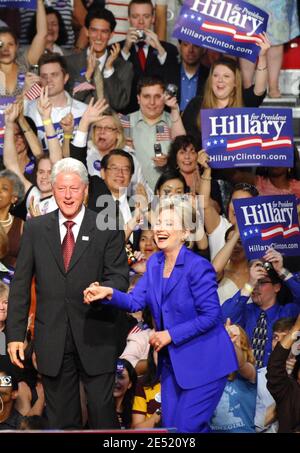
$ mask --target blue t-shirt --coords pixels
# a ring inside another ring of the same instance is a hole
[[[223,433],[254,433],[255,431],[254,421],[256,405],[256,400],[257,388],[256,384],[251,383],[247,380],[238,375],[233,381],[227,381],[224,391],[212,418],[210,422],[210,427],[212,432]]]

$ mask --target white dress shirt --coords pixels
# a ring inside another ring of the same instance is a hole
[[[67,228],[64,224],[64,222],[71,220],[75,223],[75,224],[72,229],[75,241],[76,242],[83,219],[85,212],[85,208],[83,205],[79,213],[72,219],[68,219],[64,217],[60,210],[59,211],[59,219],[58,217],[59,223],[59,227],[61,243],[62,243],[65,236],[67,232]]]

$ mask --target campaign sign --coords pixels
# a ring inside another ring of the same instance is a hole
[[[282,254],[287,256],[300,255],[300,234],[297,211],[297,204],[295,195],[276,195],[272,196],[260,196],[233,200],[234,208],[242,241],[248,260],[260,258],[264,255],[270,246],[277,250]]]
[[[5,127],[5,120],[4,113],[7,107],[11,104],[15,102],[15,97],[10,97],[0,96],[0,156],[4,155],[3,154],[4,139]]]
[[[210,157],[210,164],[211,168],[227,168],[247,166],[288,167],[293,167],[294,154],[293,139],[292,109],[239,108],[228,108],[224,109],[205,109],[201,110],[201,119],[202,145]]]
[[[37,9],[37,0],[0,0],[0,8],[16,8],[14,9],[22,8],[26,9],[35,10]]]
[[[198,46],[210,48],[218,51],[236,56],[246,58],[254,63],[257,59],[260,49],[257,43],[261,42],[259,34],[267,30],[268,14],[264,11],[246,2],[238,0],[185,0],[174,27],[173,37],[189,42]]]

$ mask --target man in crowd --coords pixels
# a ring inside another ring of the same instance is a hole
[[[125,41],[121,42],[122,49],[121,54],[124,60],[132,63],[134,71],[134,77],[132,82],[130,102],[124,112],[129,113],[136,111],[138,109],[137,96],[137,83],[142,76],[160,76],[164,81],[168,79],[168,74],[173,73],[177,65],[178,51],[174,45],[163,41],[159,41],[158,37],[152,29],[155,18],[155,14],[154,7],[151,0],[131,0],[128,7],[128,14],[130,25]]]
[[[88,49],[84,50],[77,54],[70,55],[67,59],[67,63],[70,75],[70,88],[75,94],[77,98],[84,102],[89,102],[92,97],[99,99],[105,97],[111,107],[117,111],[123,109],[128,105],[130,98],[131,83],[133,78],[132,65],[128,62],[124,61],[120,54],[120,44],[115,44],[109,49],[108,43],[113,33],[116,23],[114,15],[106,9],[91,8],[86,17],[85,22],[89,44]]]

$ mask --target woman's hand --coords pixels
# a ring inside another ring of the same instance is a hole
[[[168,330],[163,330],[165,331],[160,331],[154,332],[150,335],[149,342],[156,352],[158,352],[164,347],[171,343],[172,340]]]
[[[60,124],[63,130],[64,134],[65,135],[71,135],[73,134],[74,126],[74,117],[72,113],[70,112],[62,118],[60,122]]]
[[[110,300],[113,294],[113,289],[109,287],[105,287],[101,286],[98,282],[93,282],[89,287],[85,289],[83,293],[84,295],[84,302],[85,304],[89,304],[97,300],[101,300],[106,298]]]
[[[14,124],[16,122],[20,112],[20,104],[18,103],[13,103],[7,107],[4,113],[5,117],[5,124],[8,125]]]
[[[109,105],[105,99],[101,99],[94,102],[94,98],[92,98],[89,103],[87,108],[84,113],[82,117],[89,125],[100,120],[102,117],[103,112],[109,107]]]
[[[265,32],[263,32],[258,35],[261,40],[260,42],[256,43],[256,45],[257,45],[261,48],[259,53],[259,57],[264,56],[268,53],[267,52],[271,46],[271,44]]]
[[[204,149],[203,149],[198,152],[198,157],[197,161],[204,169],[208,169],[210,168],[209,164],[209,160],[210,160],[209,156]]]

